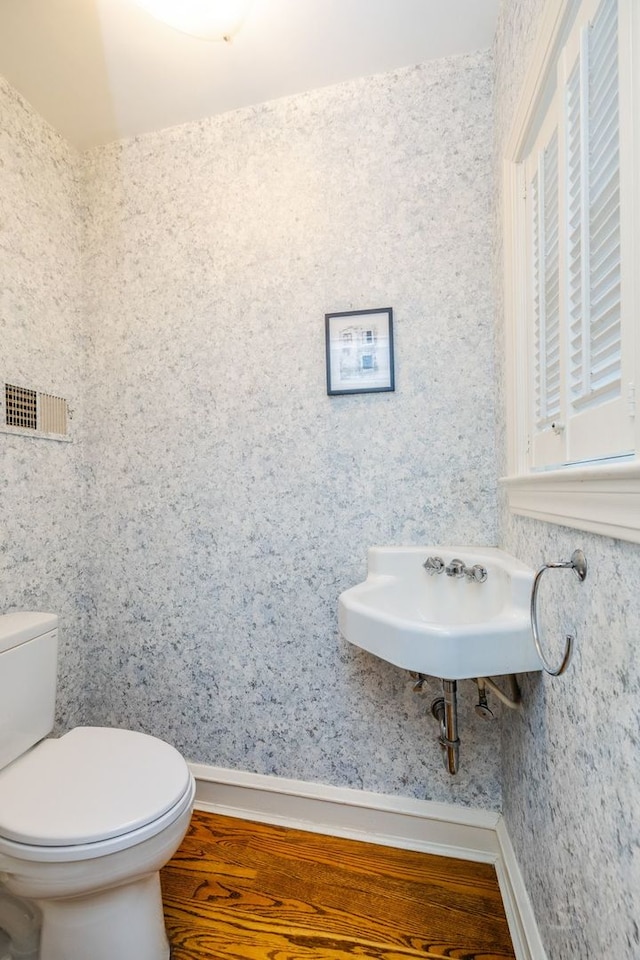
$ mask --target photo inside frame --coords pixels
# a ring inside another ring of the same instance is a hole
[[[328,387],[329,393],[344,392],[364,392],[393,390],[393,378],[392,320],[390,308],[377,311],[353,312],[342,314],[327,315],[327,343]]]

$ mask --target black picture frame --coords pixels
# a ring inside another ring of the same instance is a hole
[[[391,392],[395,390],[393,333],[393,308],[387,307],[325,314],[327,394],[331,396],[368,393]]]

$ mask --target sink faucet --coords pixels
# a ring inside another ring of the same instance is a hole
[[[476,564],[471,567],[467,567],[463,561],[459,559],[452,559],[449,564],[445,566],[444,560],[440,557],[436,556],[430,556],[424,561],[423,566],[427,573],[431,575],[445,573],[448,577],[461,578],[466,577],[467,580],[482,583],[486,581],[488,574],[487,569],[480,564]]]
[[[446,567],[445,570],[446,575],[450,577],[460,578],[465,577],[470,581],[481,583],[486,581],[488,574],[487,569],[480,564],[476,564],[471,567],[467,567],[463,561],[457,558],[452,560]]]

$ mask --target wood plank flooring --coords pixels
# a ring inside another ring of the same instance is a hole
[[[454,958],[458,960],[515,960],[495,873],[492,866],[396,849],[195,811],[188,834],[174,857],[161,873],[166,921],[174,960],[394,960]]]

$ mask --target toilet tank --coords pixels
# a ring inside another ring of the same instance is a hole
[[[0,770],[52,731],[54,722],[57,666],[57,633],[58,617],[52,614],[32,612],[17,612],[0,616]]]

